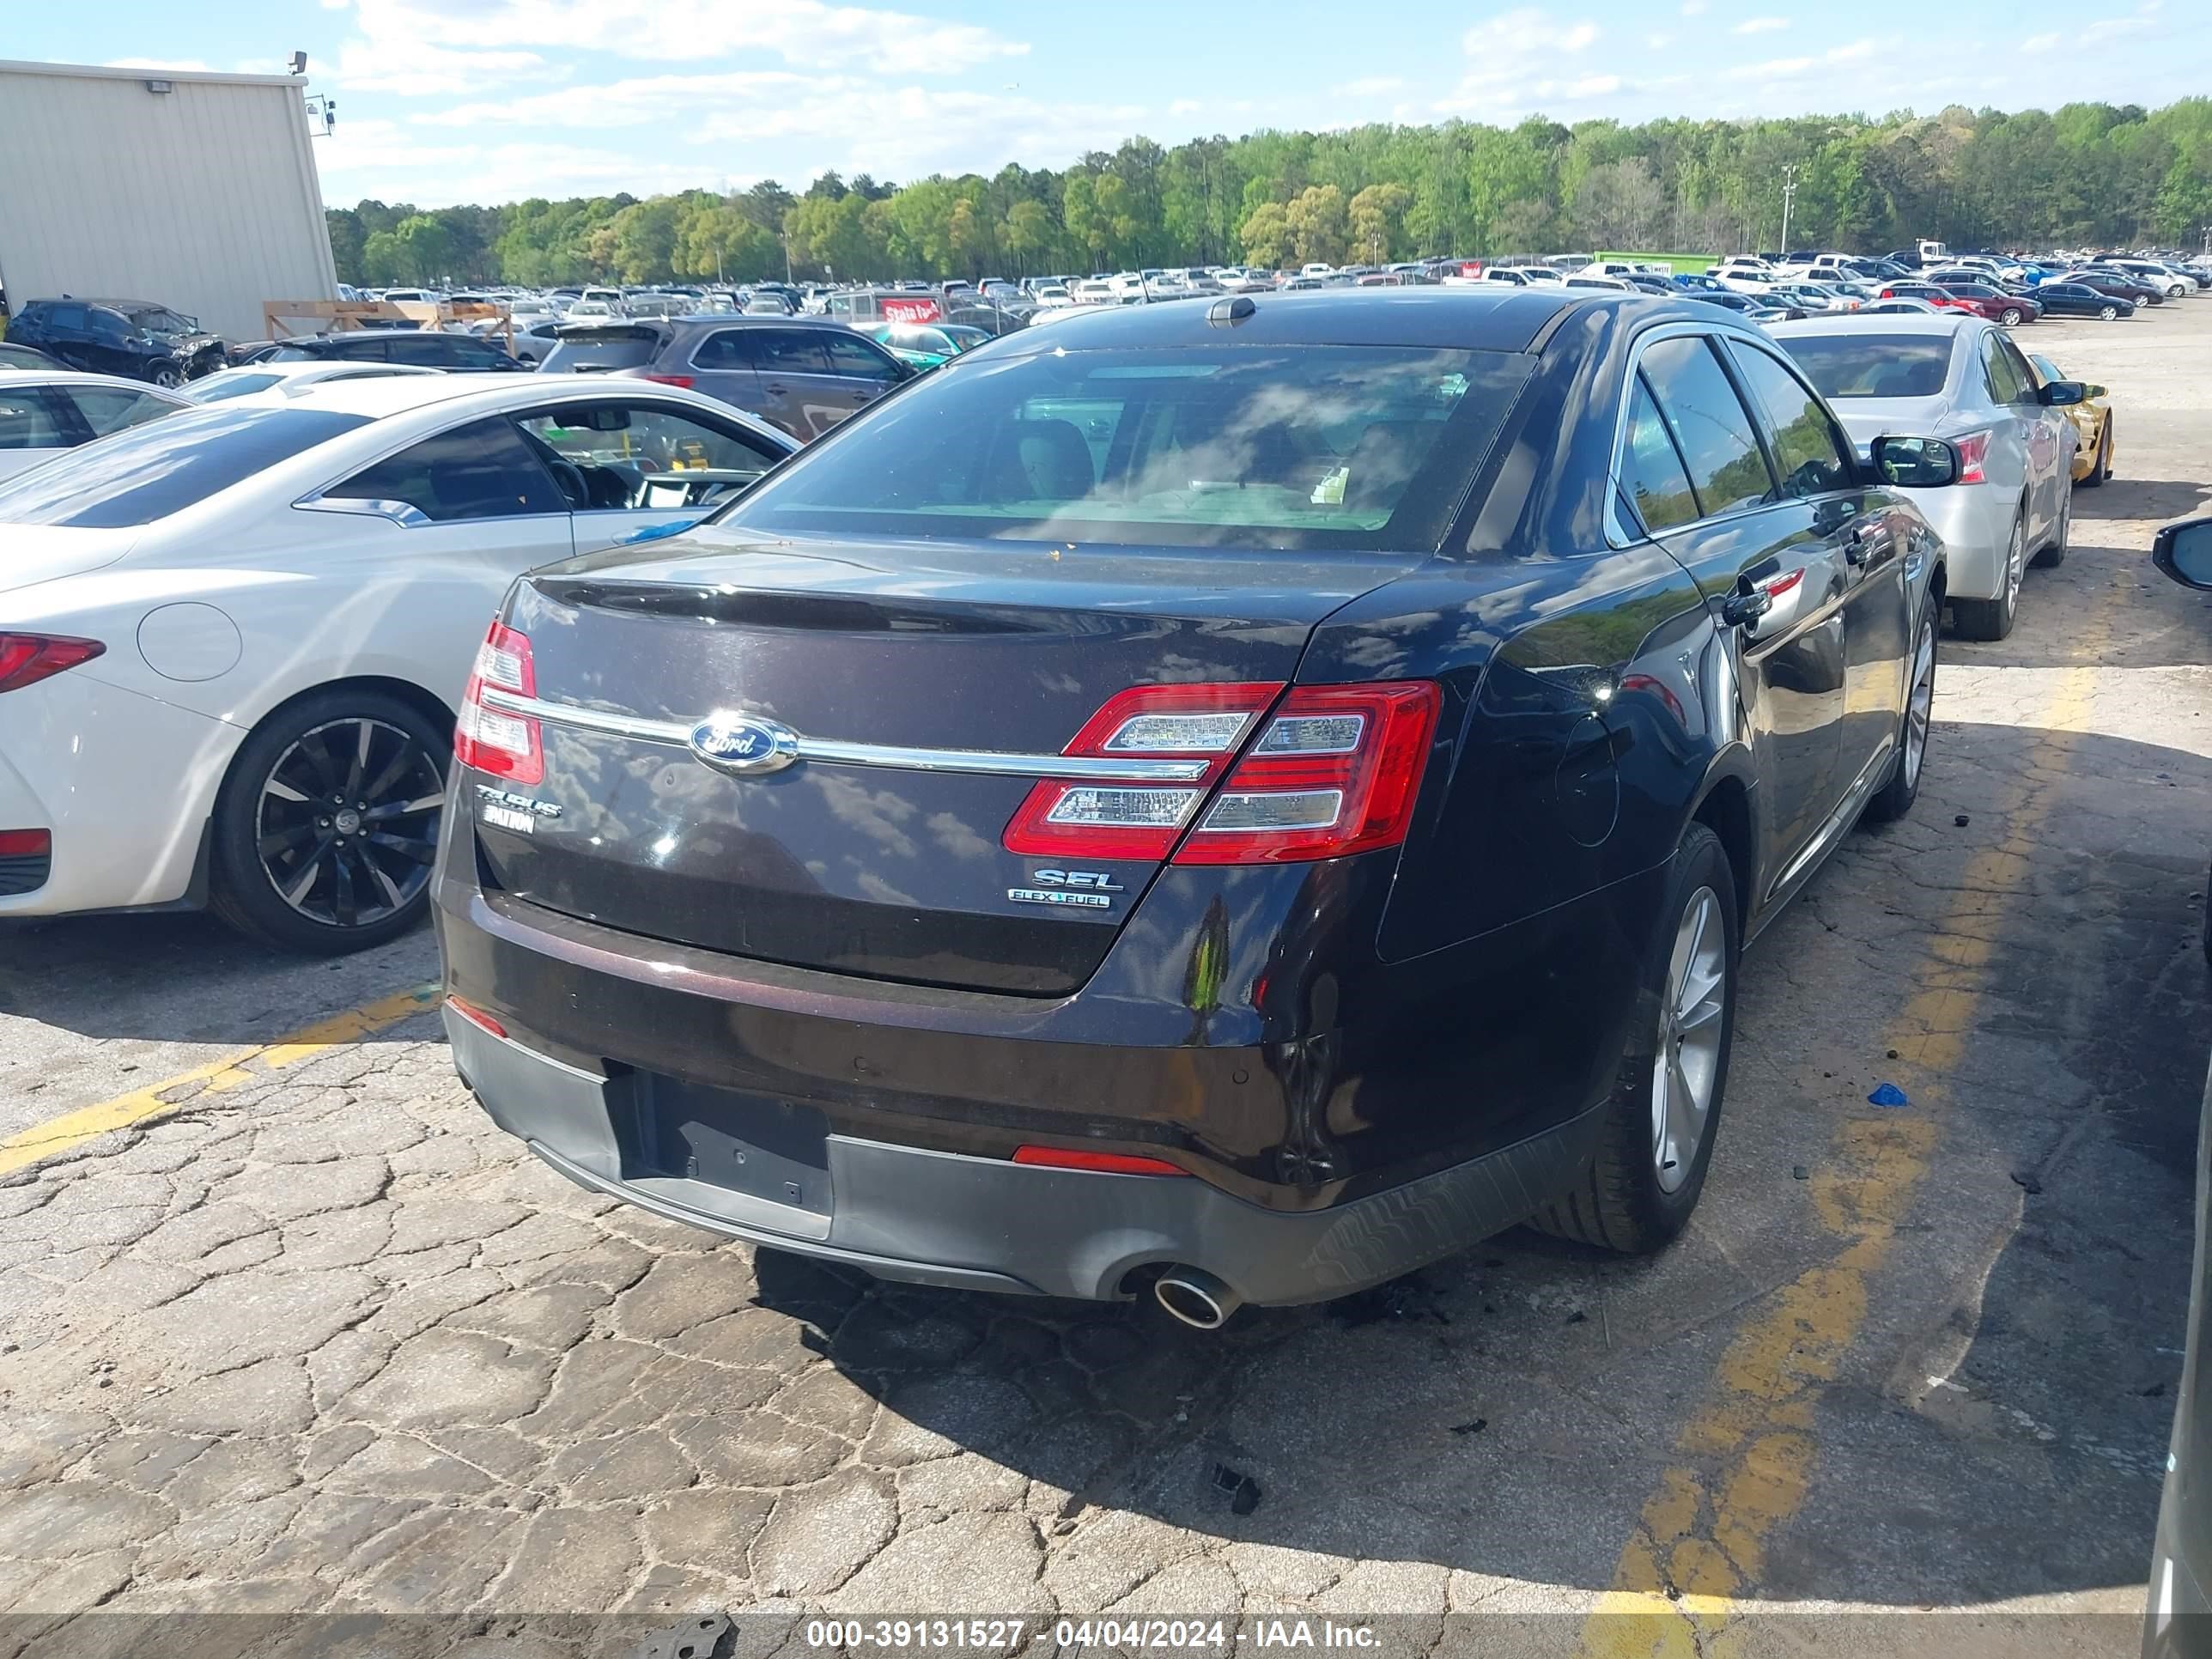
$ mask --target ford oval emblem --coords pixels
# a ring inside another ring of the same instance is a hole
[[[735,775],[757,775],[780,770],[799,758],[797,733],[778,722],[753,715],[718,713],[696,724],[688,735],[689,746],[699,760],[718,770]]]

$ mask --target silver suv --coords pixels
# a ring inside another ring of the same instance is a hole
[[[617,374],[691,388],[764,419],[803,442],[811,441],[915,373],[876,343],[841,325],[799,317],[760,317],[714,314],[670,319],[611,319],[562,325],[539,372]]]

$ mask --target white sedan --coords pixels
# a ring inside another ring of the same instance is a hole
[[[448,374],[353,380],[197,407],[89,445],[0,486],[0,918],[206,905],[252,935],[301,951],[332,953],[383,943],[422,916],[455,714],[483,629],[513,579],[531,568],[689,526],[797,447],[776,429],[695,392],[637,380]]]
[[[310,386],[334,380],[443,373],[437,368],[376,362],[265,360],[252,364],[222,370],[190,383],[183,389],[182,395],[194,404],[204,404],[266,392],[295,395]]]
[[[29,370],[0,376],[0,479],[6,479],[99,438],[191,406],[181,395],[132,380],[92,374]]]

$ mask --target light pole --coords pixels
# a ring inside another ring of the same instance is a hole
[[[1796,179],[1797,167],[1794,165],[1785,165],[1782,170],[1784,177],[1783,200],[1783,211],[1779,252],[1786,259],[1790,252],[1789,230],[1795,191],[1797,187]]]

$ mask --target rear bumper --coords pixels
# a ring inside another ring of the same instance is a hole
[[[1318,1210],[1285,1212],[1244,1201],[1200,1179],[1109,1174],[1018,1165],[1006,1160],[834,1134],[828,1140],[829,1213],[784,1205],[697,1180],[640,1175],[626,1167],[615,1117],[625,1109],[623,1079],[597,1075],[480,1029],[447,1009],[444,1019],[458,1069],[495,1121],[578,1184],[721,1235],[862,1269],[880,1278],[957,1288],[1099,1300],[1121,1298],[1131,1273],[1151,1265],[1183,1264],[1206,1269],[1255,1304],[1285,1304],[1327,1299],[1382,1282],[1455,1251],[1523,1218],[1571,1181],[1593,1151],[1599,1118],[1595,1110],[1510,1146],[1359,1199]]]
[[[1985,600],[1998,598],[2003,590],[2005,557],[2018,502],[1989,484],[1955,484],[1943,489],[1914,492],[1914,501],[1944,544],[1947,592],[1951,598]]]

